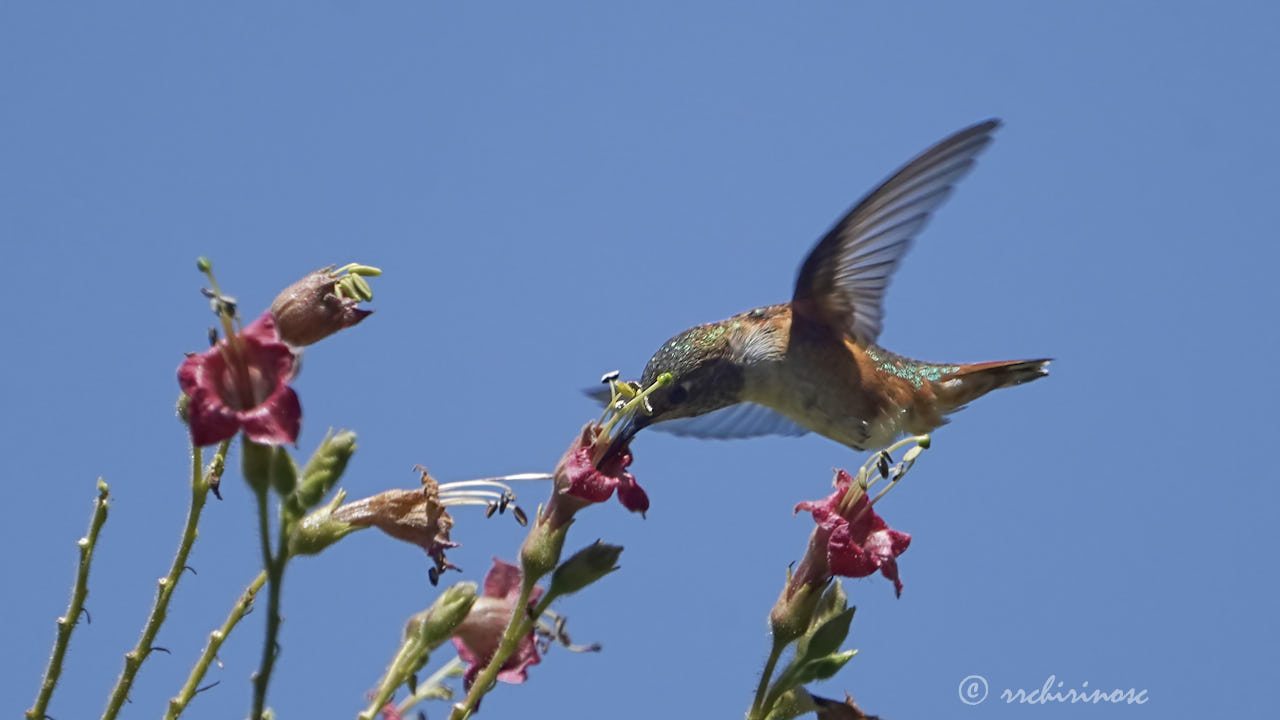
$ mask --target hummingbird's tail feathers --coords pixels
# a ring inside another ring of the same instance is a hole
[[[973,400],[997,389],[1026,383],[1048,375],[1047,367],[1052,359],[1001,361],[968,364],[962,366],[937,384],[935,392],[945,412],[954,412]]]

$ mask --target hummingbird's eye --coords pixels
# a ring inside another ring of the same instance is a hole
[[[677,405],[686,401],[688,397],[688,390],[685,384],[678,384],[672,388],[668,395],[668,402],[673,405]]]

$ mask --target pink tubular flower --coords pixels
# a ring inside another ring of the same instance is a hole
[[[599,445],[601,427],[591,424],[584,428],[564,456],[556,473],[556,491],[592,503],[604,502],[617,490],[618,499],[627,510],[643,513],[649,509],[649,497],[626,468],[632,463],[632,454],[628,448],[597,469],[596,460],[604,451]]]
[[[830,574],[848,577],[865,577],[879,571],[894,583],[896,594],[900,596],[903,586],[899,578],[896,558],[906,550],[911,540],[908,534],[889,528],[886,522],[875,513],[865,493],[860,493],[855,501],[847,504],[843,502],[852,484],[852,477],[845,470],[838,470],[835,491],[824,500],[799,503],[794,510],[808,510],[819,527],[827,534],[826,553]]]
[[[469,689],[477,676],[495,655],[514,609],[521,589],[522,575],[520,568],[494,557],[494,565],[485,577],[483,593],[475,602],[466,618],[456,629],[453,642],[461,659],[469,664],[464,679],[464,686]],[[514,684],[523,683],[527,678],[527,668],[540,662],[535,632],[531,631],[521,638],[514,653],[505,661],[497,676],[499,680]],[[528,602],[532,606],[542,596],[542,589],[535,586]]]
[[[289,347],[281,341],[272,315],[268,312],[235,335],[221,340],[204,353],[189,355],[178,369],[178,380],[183,392],[188,396],[188,420],[193,443],[198,446],[214,444],[232,437],[242,429],[249,440],[264,445],[294,444],[300,429],[301,409],[297,395],[288,385],[298,370],[297,358]]]

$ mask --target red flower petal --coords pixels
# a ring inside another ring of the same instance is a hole
[[[246,437],[256,443],[266,445],[276,445],[295,444],[300,431],[301,407],[295,390],[282,384],[266,401],[249,411],[240,414]]]
[[[228,338],[201,354],[188,356],[178,370],[179,385],[188,397],[188,420],[193,442],[198,446],[210,445],[227,439],[243,428],[250,440],[263,444],[278,445],[295,443],[300,428],[301,408],[295,392],[286,385],[296,374],[298,367],[297,355],[279,339],[274,320],[269,313],[265,313],[233,338]],[[228,357],[236,365],[228,367]]]

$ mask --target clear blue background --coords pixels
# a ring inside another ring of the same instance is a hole
[[[253,315],[288,282],[319,265],[357,260],[385,268],[370,321],[310,350],[297,385],[305,411],[300,448],[307,453],[331,425],[357,429],[361,448],[342,485],[355,497],[416,483],[411,467],[422,462],[443,480],[550,468],[593,407],[577,392],[613,367],[636,375],[652,350],[677,330],[789,297],[794,270],[815,239],[864,192],[915,153],[954,130],[992,115],[1006,119],[997,141],[916,245],[889,293],[885,346],[939,362],[1056,356],[1051,379],[986,398],[955,418],[882,512],[914,540],[901,565],[906,591],[899,601],[882,577],[850,582],[858,658],[820,690],[891,717],[1257,717],[1273,711],[1280,652],[1276,613],[1275,334],[1279,19],[1275,3],[733,3],[325,3],[5,3],[0,9],[0,222],[7,314],[0,386],[3,483],[0,705],[12,717],[31,703],[66,596],[97,475],[110,481],[114,501],[92,572],[91,624],[79,627],[51,713],[60,720],[96,717],[171,557],[189,497],[184,432],[171,413],[182,352],[202,349],[210,319],[193,258],[211,255],[223,286]],[[654,502],[647,521],[612,503],[585,514],[570,539],[575,547],[600,537],[626,546],[622,571],[561,605],[576,640],[604,644],[599,656],[552,650],[523,686],[501,686],[485,702],[483,717],[739,717],[767,650],[766,615],[812,524],[792,504],[826,494],[832,466],[856,467],[863,458],[821,437],[702,443],[644,433],[634,468]],[[353,717],[393,652],[404,619],[433,600],[421,551],[366,532],[292,568],[286,582],[283,655],[270,700],[281,718]],[[212,505],[158,643],[171,650],[144,665],[125,717],[157,717],[258,564],[252,501],[234,472]],[[187,718],[243,717],[261,642],[262,608],[231,637]],[[1000,688],[1039,688],[1052,673],[1069,686],[1148,689],[1146,706],[1008,708],[994,699]],[[480,578],[493,554],[511,558],[523,533],[508,519],[458,512],[460,578]],[[987,677],[993,696],[976,709],[961,705],[956,686],[970,673]],[[532,510],[547,488],[529,485],[520,498]]]

